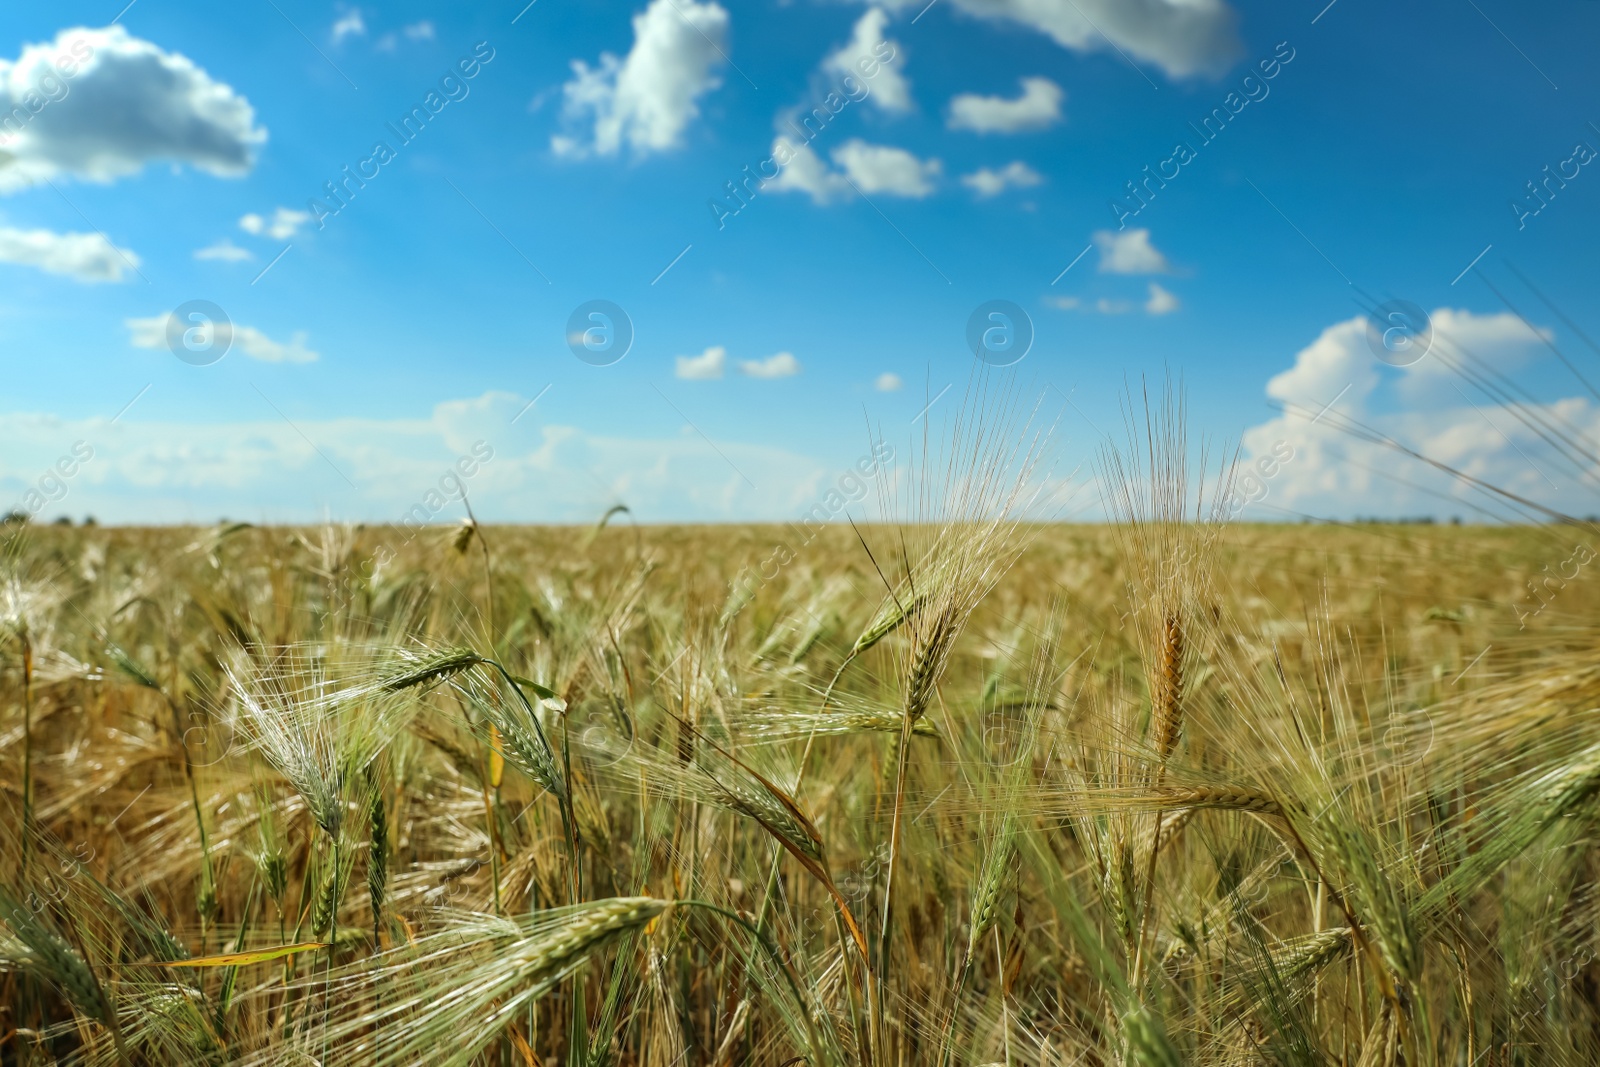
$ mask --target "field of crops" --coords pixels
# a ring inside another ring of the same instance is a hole
[[[1108,526],[1019,525],[958,484],[895,526],[834,524],[774,562],[780,527],[428,528],[11,529],[1,591],[0,1058],[2,1062],[699,1065],[1436,1064],[1593,1063],[1600,1059],[1599,670],[1589,526],[1246,525],[1172,521],[1197,494],[1176,470],[1128,471]]]

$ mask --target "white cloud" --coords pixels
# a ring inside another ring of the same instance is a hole
[[[961,94],[951,99],[948,128],[969,130],[981,133],[1013,133],[1044,129],[1059,121],[1065,93],[1055,82],[1043,77],[1028,77],[1021,80],[1022,94],[1014,99],[973,94]]]
[[[1439,308],[1428,317],[1434,333],[1444,337],[1448,342],[1471,346],[1475,349],[1488,347],[1524,346],[1555,338],[1553,332],[1547,328],[1534,328],[1517,316],[1507,313],[1494,313],[1487,315],[1477,315],[1469,311],[1446,308]]]
[[[248,357],[265,362],[286,362],[297,363],[312,362],[321,358],[318,353],[306,347],[307,334],[303,331],[294,331],[287,343],[281,343],[273,340],[255,328],[236,325],[233,329],[233,344]]]
[[[430,20],[422,20],[416,23],[405,26],[403,30],[407,38],[415,41],[434,40],[436,35],[435,25]]]
[[[185,163],[218,176],[239,176],[251,169],[255,148],[266,139],[266,131],[256,127],[252,106],[229,86],[215,80],[183,55],[165,52],[153,44],[130,36],[119,24],[103,30],[77,28],[60,31],[54,42],[26,46],[16,61],[0,61],[0,129],[7,154],[0,169],[0,193],[10,193],[64,173],[102,183],[136,173],[148,162],[163,160]]]
[[[1378,364],[1365,342],[1366,318],[1358,316],[1327,328],[1309,345],[1296,355],[1293,367],[1272,377],[1265,386],[1267,395],[1277,401],[1319,407],[1341,395],[1360,402],[1373,391],[1379,381]]]
[[[898,375],[891,372],[885,372],[877,377],[874,384],[875,389],[882,392],[892,392],[897,391],[903,387],[903,381]]]
[[[1222,74],[1241,53],[1236,14],[1225,0],[964,0],[950,0],[957,9],[981,18],[1012,21],[1044,33],[1063,47],[1079,52],[1106,52],[1115,61],[1115,47],[1135,59],[1154,64],[1172,77]],[[926,0],[891,0],[893,8],[923,7]]]
[[[345,38],[353,36],[364,36],[367,32],[367,27],[359,10],[352,10],[336,20],[331,29],[331,38],[335,44],[341,43]]]
[[[194,259],[205,261],[238,262],[254,258],[252,253],[235,245],[226,237],[211,245],[194,251]]]
[[[790,352],[781,352],[762,360],[738,361],[739,370],[747,376],[764,379],[774,379],[798,375],[801,371],[801,364]]]
[[[1097,300],[1094,306],[1095,310],[1103,314],[1112,315],[1123,314],[1131,310],[1132,306],[1129,302],[1102,297]]]
[[[1444,380],[1453,376],[1452,364],[1459,362],[1462,350],[1477,356],[1492,354],[1495,369],[1502,374],[1511,372],[1528,354],[1531,348],[1554,337],[1549,329],[1533,329],[1519,317],[1509,313],[1477,315],[1465,310],[1439,308],[1430,315],[1431,330],[1441,358],[1424,358],[1407,369],[1397,388],[1409,404],[1421,403],[1444,385]]]
[[[1070,296],[1051,296],[1045,298],[1045,304],[1064,310],[1075,310],[1081,306],[1081,301],[1078,297]]]
[[[235,324],[230,327],[232,335],[230,353],[236,349],[250,358],[271,363],[303,363],[317,361],[320,354],[306,347],[307,335],[304,331],[295,331],[287,343],[275,341],[256,328]],[[161,315],[145,318],[131,318],[123,321],[128,329],[130,343],[133,347],[145,349],[159,349],[167,347],[167,328],[170,315]]]
[[[1170,272],[1170,266],[1165,255],[1151,244],[1149,229],[1140,228],[1118,232],[1103,230],[1093,233],[1093,240],[1100,250],[1099,270],[1104,273],[1127,274],[1161,274]]]
[[[867,143],[859,139],[852,139],[831,153],[833,159],[864,194],[883,192],[902,197],[921,198],[931,195],[935,190],[935,182],[943,170],[938,159],[923,161],[904,149]]]
[[[874,7],[868,10],[856,23],[851,40],[823,61],[823,71],[841,78],[848,76],[856,83],[870,85],[868,98],[885,111],[904,112],[913,108],[909,84],[903,73],[904,59],[899,43],[887,40],[884,33],[889,17],[883,9]],[[864,61],[878,66],[877,73],[871,78],[864,78],[861,65]]]
[[[1535,332],[1511,313],[1477,315],[1465,310],[1439,308],[1430,315],[1434,343],[1427,356],[1402,369],[1391,390],[1411,408],[1443,398],[1449,404],[1460,398],[1453,390],[1442,393],[1458,376],[1456,370],[1465,352],[1490,361],[1501,373],[1510,369],[1539,342],[1552,336],[1548,330]],[[1294,367],[1273,377],[1267,384],[1268,396],[1285,403],[1307,404],[1321,394],[1326,402],[1349,386],[1342,403],[1364,404],[1366,398],[1377,392],[1380,384],[1379,366],[1368,340],[1369,319],[1358,317],[1328,327],[1314,342],[1297,354]]]
[[[0,262],[36,267],[48,273],[70,277],[81,283],[122,282],[125,272],[132,272],[141,260],[132,251],[117,248],[99,233],[57,233],[43,229],[27,230],[0,227]]]
[[[1151,316],[1161,316],[1174,312],[1179,309],[1181,305],[1179,299],[1173,294],[1158,284],[1149,282],[1148,298],[1143,309]]]
[[[1015,161],[998,170],[984,167],[973,173],[961,177],[962,184],[976,191],[979,197],[988,198],[996,196],[1009,188],[1035,187],[1043,183],[1043,177],[1024,162]]]
[[[912,198],[923,198],[935,192],[935,183],[942,172],[942,163],[936,159],[924,161],[904,149],[867,143],[859,139],[852,139],[830,153],[837,169],[823,162],[809,145],[800,145],[780,135],[774,142],[774,156],[787,155],[789,160],[777,177],[763,186],[764,190],[803,192],[819,205],[847,199],[854,193],[851,182],[865,194],[881,193]]]
[[[553,394],[513,425],[511,421],[531,398],[500,392],[447,401],[430,410],[392,418],[295,417],[292,427],[247,389],[250,417],[182,422],[143,421],[143,402],[113,425],[107,416],[80,420],[30,412],[0,412],[0,511],[57,459],[61,441],[84,440],[94,445],[94,459],[83,465],[61,507],[108,522],[212,522],[224,515],[264,522],[320,522],[328,512],[340,519],[397,525],[427,517],[443,524],[465,517],[459,499],[440,494],[441,477],[478,444],[476,470],[467,482],[475,512],[485,522],[594,522],[612,503],[625,502],[640,522],[749,521],[798,517],[821,498],[855,450],[826,463],[781,448],[720,438],[713,447],[698,435],[616,436],[548,422],[542,414]]]
[[[1266,484],[1267,496],[1256,515],[1268,518],[1274,509],[1347,518],[1355,513],[1392,516],[1440,513],[1472,514],[1467,504],[1487,505],[1486,497],[1470,492],[1453,479],[1382,444],[1359,439],[1339,429],[1346,419],[1356,420],[1422,454],[1528,498],[1582,513],[1593,509],[1592,498],[1551,455],[1547,445],[1511,407],[1481,394],[1456,372],[1465,351],[1501,369],[1527,357],[1548,331],[1533,332],[1511,313],[1479,315],[1445,307],[1432,312],[1433,346],[1420,362],[1393,370],[1376,359],[1368,339],[1369,320],[1361,315],[1329,326],[1294,357],[1293,366],[1268,380],[1266,394],[1287,408],[1286,412],[1246,431],[1242,439],[1247,465],[1286,446],[1294,455]],[[1581,437],[1600,433],[1600,412],[1584,397],[1517,404],[1526,417],[1562,427],[1564,433]],[[1416,488],[1445,494],[1443,502]]]
[[[718,379],[723,376],[726,360],[726,350],[724,346],[710,346],[700,356],[676,356],[675,376],[680,379],[691,380],[705,380]]]
[[[312,216],[307,212],[284,208],[279,206],[268,219],[259,214],[251,213],[242,216],[239,221],[240,228],[247,233],[257,236],[264,235],[276,240],[286,240],[295,236],[301,226],[310,221]]]
[[[852,194],[849,183],[822,160],[808,144],[798,144],[786,137],[780,136],[774,140],[773,151],[775,157],[788,156],[789,160],[777,176],[763,188],[770,190],[802,192],[810,196],[815,203],[824,204],[847,198]]]
[[[634,44],[625,60],[604,52],[593,69],[581,60],[572,61],[574,76],[564,87],[564,116],[575,133],[552,137],[552,150],[559,156],[579,158],[588,155],[615,156],[625,144],[640,155],[679,147],[688,124],[699,114],[698,98],[722,83],[714,69],[723,62],[729,23],[728,12],[713,0],[653,0],[647,9],[633,18]]]

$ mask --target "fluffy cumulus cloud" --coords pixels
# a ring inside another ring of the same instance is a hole
[[[943,164],[937,159],[923,160],[908,151],[896,147],[870,144],[860,139],[851,139],[831,152],[835,168],[822,161],[809,145],[797,145],[781,135],[774,141],[774,154],[786,156],[789,161],[777,178],[763,187],[771,190],[801,192],[810,196],[815,203],[824,204],[846,199],[858,189],[867,196],[876,193],[919,199],[934,194]]]
[[[996,196],[1010,188],[1023,188],[1039,186],[1043,181],[1043,177],[1022,161],[1015,161],[998,170],[985,167],[960,178],[962,184],[974,190],[980,198],[988,198]]]
[[[317,522],[329,513],[355,520],[419,530],[418,523],[452,524],[465,516],[458,487],[464,482],[479,519],[524,522],[592,522],[614,503],[626,503],[640,522],[731,521],[800,517],[842,473],[807,456],[764,445],[719,438],[714,446],[693,432],[655,437],[602,435],[542,419],[545,401],[513,423],[531,398],[499,391],[438,404],[431,412],[385,419],[296,417],[292,426],[263,402],[255,419],[184,422],[142,421],[142,404],[112,425],[108,416],[73,421],[50,415],[0,412],[0,510],[21,497],[71,441],[82,439],[95,451],[73,480],[67,497],[44,512],[45,519],[64,511],[112,522],[214,522],[221,516],[267,522]],[[457,464],[465,457],[473,474],[461,478]],[[421,528],[418,537],[443,536]]]
[[[28,266],[85,283],[119,282],[135,271],[140,261],[133,252],[115,247],[99,233],[57,233],[44,229],[26,230],[0,227],[0,262]]]
[[[863,83],[863,70],[876,69],[876,74],[865,82],[872,87],[868,99],[881,109],[891,112],[907,112],[913,107],[909,83],[904,73],[904,55],[900,44],[885,37],[888,15],[882,8],[872,8],[859,19],[849,42],[824,60],[823,71],[834,79],[852,78],[854,83]]]
[[[848,198],[853,192],[844,177],[829,166],[809,144],[797,144],[792,139],[780,135],[774,140],[773,153],[775,158],[789,160],[777,176],[763,188],[781,192],[799,192],[810,196],[815,203],[826,204]]]
[[[942,166],[938,159],[922,160],[906,150],[894,147],[869,144],[859,139],[851,139],[834,151],[832,157],[850,179],[866,194],[881,192],[903,197],[922,198],[933,194]]]
[[[726,364],[727,353],[725,346],[710,346],[697,356],[677,356],[675,364],[675,376],[680,379],[691,380],[708,380],[719,379],[723,376]]]
[[[668,150],[681,145],[686,128],[699,113],[699,98],[722,83],[717,70],[723,64],[730,19],[726,10],[712,0],[655,0],[633,19],[634,45],[624,59],[604,52],[595,68],[580,60],[572,61],[573,78],[564,86],[564,116],[570,132],[552,137],[552,150],[559,156],[580,158],[588,155],[615,156],[625,145],[638,155]]]
[[[234,323],[231,328],[231,345],[229,352],[237,351],[252,359],[273,363],[306,363],[318,360],[320,354],[307,347],[307,334],[303,331],[295,331],[288,342],[276,341],[258,329]],[[132,318],[125,320],[131,346],[143,349],[166,349],[169,314],[145,318]]]
[[[1093,233],[1093,239],[1100,252],[1099,270],[1104,273],[1123,274],[1161,274],[1170,272],[1170,265],[1165,255],[1152,244],[1149,229],[1139,228],[1119,232],[1104,230]]]
[[[740,371],[747,376],[763,379],[774,379],[798,375],[801,371],[801,364],[791,352],[780,352],[765,359],[757,360],[743,360],[738,363]]]
[[[41,180],[65,174],[103,183],[135,173],[154,160],[185,163],[218,176],[239,176],[248,171],[267,132],[256,126],[253,107],[231,87],[214,79],[189,59],[132,36],[120,25],[101,30],[78,28],[61,31],[53,42],[28,45],[15,61],[0,61],[0,192],[13,192]]]
[[[1022,94],[1015,98],[962,94],[952,98],[947,125],[953,129],[969,130],[980,133],[1016,133],[1044,129],[1059,121],[1065,93],[1055,82],[1043,77],[1022,78]]]
[[[1433,341],[1427,353],[1411,366],[1396,369],[1375,358],[1369,320],[1360,316],[1331,325],[1295,355],[1292,366],[1268,380],[1266,392],[1285,412],[1244,432],[1242,472],[1255,471],[1249,516],[1278,519],[1302,514],[1346,518],[1355,514],[1390,516],[1434,514],[1480,519],[1475,506],[1503,515],[1507,509],[1446,474],[1366,436],[1380,434],[1420,454],[1526,498],[1582,514],[1593,510],[1592,496],[1529,422],[1541,422],[1573,437],[1593,439],[1600,430],[1600,413],[1587,397],[1559,397],[1505,404],[1478,391],[1461,373],[1471,356],[1505,372],[1535,360],[1549,330],[1534,331],[1510,313],[1478,314],[1445,307],[1432,312]]]
[[[1241,52],[1236,13],[1224,0],[996,0],[950,0],[955,9],[979,18],[1012,22],[1039,31],[1066,48],[1079,52],[1113,51],[1113,45],[1136,60],[1153,64],[1171,76],[1217,75],[1225,71]],[[893,7],[921,9],[926,0],[895,0]]]
[[[253,212],[240,217],[239,226],[244,232],[256,236],[266,236],[276,240],[286,240],[295,236],[301,226],[310,221],[312,217],[308,212],[285,208],[280,206],[268,218]]]

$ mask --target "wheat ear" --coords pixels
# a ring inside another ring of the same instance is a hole
[[[380,951],[383,907],[386,897],[388,870],[388,824],[384,794],[373,767],[369,765],[367,769],[368,781],[372,794],[370,821],[370,843],[368,859],[367,879],[373,920],[373,935],[374,951]]]
[[[1191,787],[1159,787],[1154,792],[1155,797],[1162,802],[1163,807],[1180,808],[1207,808],[1243,811],[1267,815],[1283,815],[1283,809],[1279,802],[1268,794],[1245,787],[1223,785]]]
[[[446,678],[484,662],[483,658],[470,649],[459,648],[448,650],[414,664],[406,670],[387,677],[380,683],[382,689],[393,692],[415,687]]]
[[[1167,613],[1164,620],[1163,632],[1153,705],[1156,749],[1163,764],[1170,758],[1178,743],[1183,721],[1185,635],[1180,613],[1175,610]]]
[[[47,925],[29,908],[19,902],[6,890],[0,888],[0,919],[29,952],[36,971],[55,983],[81,1013],[108,1027],[112,1026],[112,1010],[103,990],[86,961],[67,941]]]

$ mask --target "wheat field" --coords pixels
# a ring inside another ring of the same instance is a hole
[[[1254,525],[1214,521],[1171,425],[1154,425],[1149,451],[1108,452],[1100,467],[1111,522],[1090,526],[1023,521],[1016,504],[1029,458],[981,439],[941,478],[922,478],[899,523],[830,524],[802,545],[780,527],[451,527],[9,528],[1,588],[0,1059],[7,1063],[743,1065],[1589,1064],[1600,1060],[1600,849],[1600,683],[1588,526]]]

